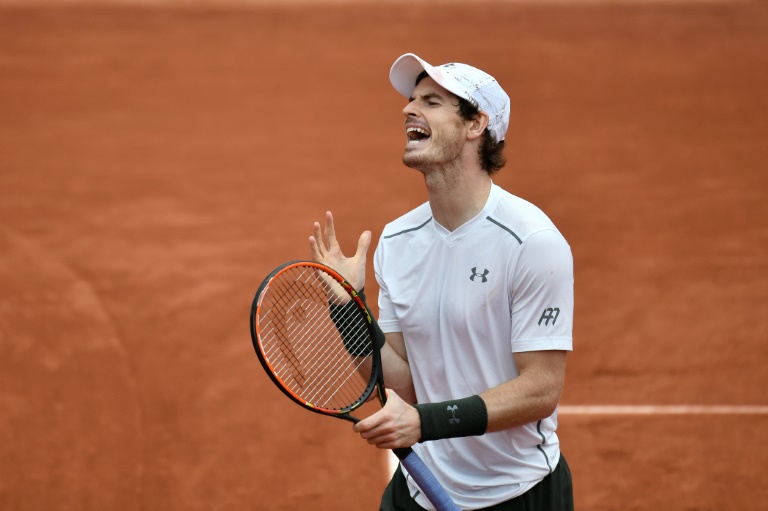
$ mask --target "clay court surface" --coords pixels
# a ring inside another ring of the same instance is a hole
[[[148,2],[143,6],[0,1],[0,510],[374,510],[388,478],[385,455],[354,436],[348,424],[307,413],[286,400],[264,375],[253,352],[246,322],[251,300],[262,277],[281,261],[307,257],[312,222],[333,210],[343,246],[351,252],[362,229],[379,235],[385,223],[426,200],[421,176],[399,163],[404,143],[401,112],[405,102],[388,84],[389,65],[410,50],[432,62],[467,61],[492,73],[505,87],[514,101],[505,168],[494,178],[498,184],[538,205],[550,215],[572,245],[576,270],[575,352],[570,356],[559,433],[574,476],[578,510],[768,510],[768,414],[768,349],[768,176],[768,4],[761,2],[666,2],[498,3],[296,4]],[[599,405],[704,406],[685,414],[594,413],[568,407]],[[715,415],[713,406],[747,406]]]

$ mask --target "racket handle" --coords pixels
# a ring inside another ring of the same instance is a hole
[[[437,511],[461,511],[450,498],[446,492],[418,455],[410,448],[401,448],[392,450],[400,460],[410,475]]]

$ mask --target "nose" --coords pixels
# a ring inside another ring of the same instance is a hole
[[[418,111],[415,106],[415,100],[412,100],[408,102],[408,104],[403,108],[402,113],[407,117],[414,117],[418,115]]]

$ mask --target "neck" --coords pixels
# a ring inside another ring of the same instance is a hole
[[[491,179],[487,172],[479,168],[458,168],[444,167],[437,171],[430,172],[425,174],[425,180],[431,209],[435,220],[449,231],[453,231],[474,217],[482,210],[489,196],[491,187]]]

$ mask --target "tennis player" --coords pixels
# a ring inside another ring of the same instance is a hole
[[[429,201],[385,226],[374,255],[374,268],[380,288],[378,323],[386,338],[382,356],[389,397],[387,405],[353,427],[369,443],[383,449],[412,446],[462,510],[573,510],[571,475],[556,435],[557,409],[564,382],[567,352],[571,350],[574,301],[572,256],[569,245],[550,219],[537,207],[492,183],[492,175],[506,164],[502,154],[510,113],[510,99],[493,77],[469,65],[456,63],[433,66],[412,53],[397,58],[390,71],[390,82],[406,99],[404,165],[423,173]],[[372,235],[368,230],[361,235],[355,256],[346,258],[336,240],[332,214],[328,212],[323,226],[316,222],[309,246],[314,260],[335,268],[359,290],[365,285],[365,262]],[[382,498],[381,511],[433,509],[402,466],[394,474]]]

